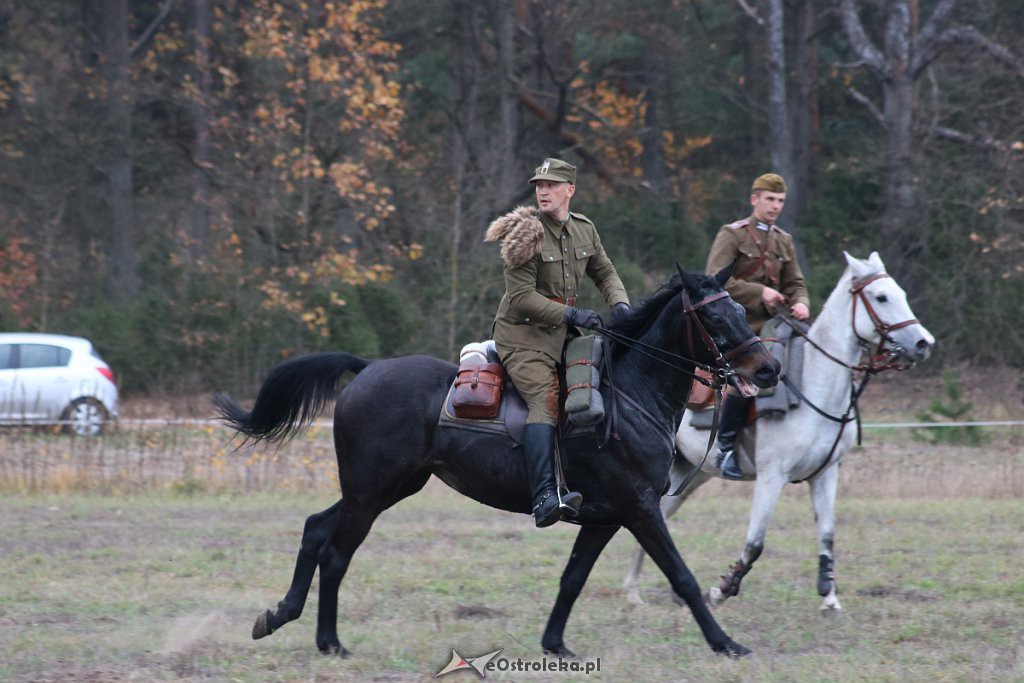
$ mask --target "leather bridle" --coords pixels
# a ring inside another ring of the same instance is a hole
[[[786,375],[781,380],[805,403],[816,412],[831,421],[839,423],[840,427],[829,453],[820,466],[809,476],[791,483],[799,483],[813,478],[831,464],[833,456],[848,423],[856,421],[857,425],[857,444],[861,443],[859,399],[866,388],[872,376],[886,370],[894,369],[900,371],[913,367],[916,362],[900,357],[899,353],[902,349],[889,333],[920,322],[914,318],[891,324],[881,320],[864,289],[871,283],[890,276],[883,272],[853,282],[849,290],[853,297],[851,308],[851,326],[861,348],[867,356],[866,362],[851,365],[837,358],[811,339],[809,335],[793,323],[786,314],[782,315],[792,329],[812,346],[834,362],[856,372],[863,372],[865,376],[858,387],[855,382],[851,383],[850,401],[844,415],[838,417],[827,413],[807,399]],[[863,305],[880,337],[876,347],[872,350],[872,342],[860,336],[856,327],[856,316],[858,301]]]
[[[896,323],[887,323],[878,315],[865,291],[866,286],[880,279],[891,277],[883,272],[853,282],[849,291],[853,296],[851,308],[851,327],[861,348],[867,356],[866,362],[852,365],[838,358],[810,338],[804,329],[793,323],[791,316],[785,310],[777,309],[774,313],[787,322],[796,334],[802,337],[813,347],[834,362],[856,372],[874,374],[893,369],[901,371],[915,366],[914,361],[900,357],[899,352],[903,348],[891,337],[890,332],[915,324],[919,324],[919,319],[912,318]],[[870,318],[879,337],[877,346],[857,333],[856,320],[858,301],[860,301]]]
[[[862,371],[876,373],[888,369],[907,370],[916,363],[901,358],[898,352],[903,348],[891,337],[890,332],[915,324],[919,324],[919,319],[912,318],[893,324],[884,322],[876,312],[864,290],[871,283],[881,279],[891,277],[886,273],[882,272],[854,282],[849,291],[854,295],[851,310],[851,325],[860,345],[868,355],[866,364],[862,364],[854,368]],[[856,330],[856,316],[858,299],[862,304],[879,335],[877,347],[872,351],[870,341],[861,337]]]
[[[726,380],[733,372],[729,361],[752,346],[762,341],[759,336],[753,335],[742,343],[734,348],[723,354],[697,314],[697,310],[711,303],[729,296],[728,292],[724,290],[708,296],[696,303],[692,303],[688,293],[683,289],[680,293],[683,315],[686,321],[686,330],[687,338],[690,348],[694,348],[694,329],[696,329],[705,345],[711,351],[718,372],[708,366],[703,368],[722,380]]]

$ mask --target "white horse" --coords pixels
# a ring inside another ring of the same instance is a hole
[[[819,546],[818,593],[824,597],[821,611],[841,610],[834,574],[834,515],[839,463],[854,441],[857,426],[849,424],[853,412],[854,370],[863,370],[869,375],[890,368],[903,369],[929,357],[935,338],[915,319],[903,290],[886,272],[876,251],[865,261],[844,253],[849,265],[807,334],[802,369],[803,384],[801,405],[778,418],[763,418],[756,422],[756,454],[750,429],[738,439],[737,455],[746,480],[756,480],[745,547],[738,561],[729,568],[718,587],[710,588],[706,599],[715,607],[738,593],[741,581],[763,550],[766,528],[785,484],[807,481],[817,522]],[[706,458],[708,432],[692,428],[690,411],[685,412],[676,436],[677,456],[672,468],[670,493],[661,500],[661,509],[667,520],[693,491],[718,474],[713,453]],[[623,584],[630,602],[640,603],[639,578],[644,552],[637,546],[633,565]],[[865,350],[869,356],[867,365],[857,365]]]

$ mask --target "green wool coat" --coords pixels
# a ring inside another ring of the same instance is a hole
[[[610,308],[619,303],[628,303],[628,297],[614,266],[606,254],[593,222],[581,214],[572,212],[564,227],[533,207],[521,207],[493,222],[487,232],[486,241],[502,240],[505,290],[495,317],[492,334],[495,341],[506,348],[540,351],[559,362],[568,327],[563,321],[566,305],[554,299],[565,301],[577,297],[584,277],[589,277],[595,284]]]

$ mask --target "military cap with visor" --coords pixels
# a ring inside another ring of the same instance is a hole
[[[563,160],[554,158],[548,158],[543,161],[542,165],[536,168],[534,176],[530,179],[529,183],[534,183],[540,180],[547,180],[557,182],[566,182],[575,185],[576,181],[576,167],[573,165]]]

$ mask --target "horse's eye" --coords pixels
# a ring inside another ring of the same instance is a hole
[[[881,294],[876,297],[876,301],[880,303],[885,303],[889,300],[888,299],[887,295],[883,294]]]

